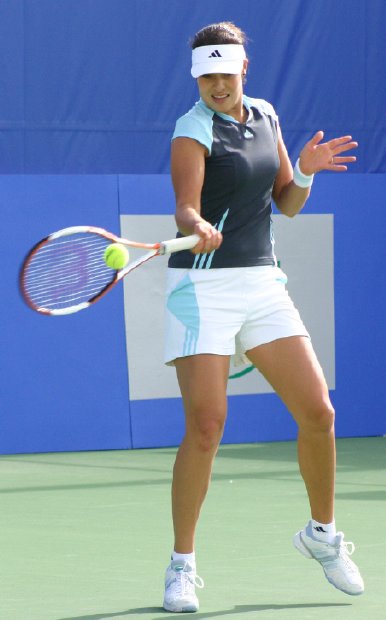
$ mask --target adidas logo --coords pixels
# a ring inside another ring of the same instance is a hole
[[[314,529],[318,532],[327,533],[325,529],[323,527],[319,526],[315,526]]]
[[[222,57],[222,56],[218,50],[214,50],[208,57],[208,58],[215,57],[215,58],[218,57]]]

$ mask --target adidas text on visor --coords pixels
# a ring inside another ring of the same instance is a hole
[[[195,48],[192,52],[192,64],[191,73],[194,78],[207,74],[215,73],[232,74],[237,74],[241,73],[243,66],[243,62],[246,57],[244,46],[240,44],[223,44],[221,45],[208,45]]]

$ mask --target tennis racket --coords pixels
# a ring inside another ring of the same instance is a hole
[[[43,315],[65,315],[74,313],[87,308],[100,299],[130,272],[154,257],[192,248],[197,244],[200,238],[196,235],[172,239],[153,244],[136,242],[119,237],[101,228],[89,226],[75,226],[60,230],[51,234],[40,241],[30,250],[23,263],[20,273],[20,286],[23,298],[29,307]],[[134,260],[121,269],[116,270],[107,266],[104,259],[104,251],[111,243],[119,243],[127,247],[147,250],[144,254]]]

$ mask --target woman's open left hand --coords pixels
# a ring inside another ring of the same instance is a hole
[[[352,136],[344,136],[332,139],[327,142],[320,143],[324,136],[324,131],[318,131],[309,142],[307,142],[300,154],[300,166],[301,172],[306,175],[311,175],[322,170],[326,170],[338,172],[342,172],[347,170],[347,164],[357,161],[355,156],[341,156],[341,154],[358,147],[358,143],[352,140]]]

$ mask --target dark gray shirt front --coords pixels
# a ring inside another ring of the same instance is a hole
[[[223,233],[223,242],[219,249],[210,253],[196,256],[189,251],[177,252],[169,258],[169,267],[202,269],[272,265],[276,263],[273,247],[273,238],[271,218],[272,210],[272,189],[279,167],[279,159],[277,147],[277,117],[271,104],[263,100],[250,98],[244,95],[243,102],[249,114],[246,124],[240,123],[228,115],[220,114],[212,110],[201,100],[186,114],[178,119],[173,137],[188,137],[196,140],[205,146],[209,154],[205,161],[205,174],[201,197],[201,216]]]

